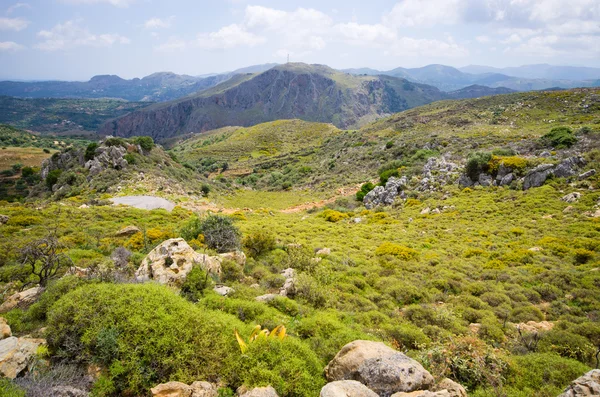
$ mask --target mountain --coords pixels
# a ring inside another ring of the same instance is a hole
[[[297,118],[307,121],[329,122],[340,128],[356,127],[380,117],[448,97],[434,87],[389,76],[357,76],[341,72],[323,65],[309,65],[301,63],[291,63],[278,66],[259,74],[237,75],[223,83],[192,96],[169,102],[153,105],[106,123],[99,130],[99,134],[121,136],[149,135],[158,140],[193,132],[201,132],[231,125],[248,126],[272,120]]]
[[[461,89],[447,93],[453,98],[456,99],[461,99],[474,98],[511,93],[516,91],[505,87],[491,88],[486,86],[478,85],[472,85]]]
[[[600,79],[600,68],[565,66],[557,66],[545,64],[536,64],[532,65],[525,65],[517,67],[496,68],[487,66],[471,65],[465,67],[459,68],[460,71],[473,74],[492,73],[499,73],[510,76],[533,79],[562,80],[574,80],[579,81]]]

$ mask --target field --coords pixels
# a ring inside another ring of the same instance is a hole
[[[13,164],[21,164],[25,166],[39,167],[43,160],[51,156],[52,152],[56,152],[54,150],[49,153],[44,152],[42,148],[22,147],[8,147],[0,149],[0,170],[10,169]]]

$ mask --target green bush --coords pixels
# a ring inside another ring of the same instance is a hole
[[[221,264],[221,281],[225,283],[232,282],[240,281],[244,276],[243,270],[241,266],[237,262],[229,260],[224,260]]]
[[[271,232],[263,230],[257,230],[246,235],[243,240],[243,245],[246,250],[251,257],[256,258],[267,252],[272,251],[275,247],[275,235]]]
[[[489,167],[489,163],[492,158],[492,154],[485,152],[475,152],[468,155],[467,160],[465,171],[468,176],[474,181],[477,181],[481,173],[486,173]]]
[[[391,177],[398,177],[400,172],[396,169],[391,169],[389,170],[384,171],[379,175],[380,177],[380,183],[383,187]]]
[[[538,350],[541,352],[549,352],[556,353],[563,357],[576,359],[584,363],[590,363],[595,352],[594,344],[593,346],[587,338],[567,331],[555,330],[551,330],[543,335],[538,344]]]
[[[133,165],[136,164],[137,161],[135,155],[132,153],[126,153],[123,158],[126,160],[129,165]]]
[[[364,198],[370,191],[374,189],[375,185],[371,182],[367,182],[361,186],[361,189],[356,193],[356,197],[358,201],[363,201]]]
[[[140,136],[135,138],[134,143],[140,145],[141,148],[145,151],[151,151],[154,147],[155,145],[153,140],[152,137],[148,136]]]
[[[86,148],[84,156],[85,161],[87,161],[92,160],[95,156],[96,149],[99,147],[98,143],[94,142],[92,143],[90,143]]]
[[[233,223],[232,218],[226,216],[216,215],[210,215],[202,221],[200,226],[206,245],[220,253],[231,251],[239,248],[241,234],[238,228]]]
[[[67,294],[55,303],[48,314],[48,346],[55,357],[81,362],[101,363],[110,369],[106,382],[120,395],[143,395],[153,385],[175,379],[187,383],[200,379],[215,381],[223,377],[226,364],[238,360],[239,349],[233,336],[234,327],[245,331],[245,325],[226,314],[204,310],[188,302],[163,286],[152,284],[127,285],[97,284],[84,286]]]
[[[544,145],[554,147],[558,149],[571,147],[572,145],[576,143],[577,139],[570,128],[564,126],[552,128],[550,132],[541,137],[541,140]]]
[[[398,345],[404,349],[410,349],[419,350],[428,347],[431,343],[430,339],[422,330],[422,329],[410,323],[402,323],[398,325],[385,325],[383,328],[387,336],[391,339]]]
[[[62,173],[62,170],[58,169],[56,169],[51,171],[46,175],[45,182],[48,189],[51,190],[53,186],[57,183],[58,179]]]
[[[190,241],[198,238],[199,235],[202,234],[202,221],[198,216],[193,216],[184,223],[179,232],[180,236],[187,241]]]
[[[16,385],[10,380],[6,378],[0,378],[0,396],[7,397],[26,397],[26,394],[24,390],[20,388]]]
[[[210,289],[212,287],[213,283],[207,272],[203,270],[200,266],[194,266],[192,270],[188,274],[181,288],[181,295],[192,302],[196,302],[204,296],[205,291]]]

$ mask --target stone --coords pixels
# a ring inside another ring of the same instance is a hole
[[[378,397],[378,395],[360,382],[353,380],[342,380],[340,381],[335,381],[327,384],[320,390],[320,397]]]
[[[12,379],[14,379],[22,373],[31,369],[34,363],[38,347],[47,343],[44,339],[19,338],[12,336],[0,341],[0,375]]]
[[[577,173],[576,169],[586,164],[585,160],[580,156],[575,156],[566,159],[557,165],[553,172],[556,177],[561,178],[573,176]]]
[[[448,378],[445,378],[432,388],[432,391],[447,391],[450,397],[469,397],[464,387],[458,383]]]
[[[323,249],[319,249],[316,253],[317,256],[324,256],[331,255],[331,249],[329,248],[321,248]]]
[[[568,213],[572,211],[575,208],[572,206],[567,206],[562,212],[564,213]]]
[[[401,392],[395,393],[390,397],[450,397],[450,394],[445,390],[435,392],[426,390],[417,390],[419,391],[407,392]]]
[[[35,302],[44,290],[42,287],[35,287],[19,292],[12,295],[5,300],[0,307],[0,313],[7,312],[17,307],[21,308],[25,308],[29,306]]]
[[[474,334],[478,334],[478,333],[481,328],[481,324],[479,323],[470,323],[468,327],[470,332]]]
[[[135,274],[137,280],[142,282],[144,281],[153,280],[165,285],[180,286],[185,280],[188,274],[192,269],[194,265],[198,265],[210,274],[220,274],[221,270],[221,259],[198,253],[191,248],[183,238],[175,238],[164,241],[152,250],[144,259]]]
[[[544,152],[540,153],[540,157],[542,157],[546,158],[551,157],[551,153],[547,151],[542,151]]]
[[[279,296],[281,295],[273,294],[264,294],[266,295],[257,296],[255,299],[256,301],[261,302],[267,303],[270,302]]]
[[[462,187],[469,187],[473,186],[474,182],[465,174],[464,174],[462,175],[461,175],[458,181],[459,186]]]
[[[600,396],[600,369],[595,369],[588,372],[582,376],[573,381],[565,390],[559,397],[575,397]]]
[[[287,278],[284,283],[283,287],[280,290],[280,295],[283,296],[287,297],[291,297],[295,296],[296,292],[295,279],[293,278]]]
[[[241,266],[244,266],[246,262],[246,255],[241,251],[234,251],[232,252],[224,253],[220,254],[215,257],[214,258],[221,263],[223,263],[223,261],[227,261],[234,262]]]
[[[8,338],[12,336],[12,332],[10,327],[7,322],[3,317],[0,317],[0,340]]]
[[[222,296],[226,296],[231,295],[231,294],[236,291],[232,288],[224,285],[218,285],[220,286],[215,286],[213,289],[213,291]]]
[[[569,203],[573,203],[578,201],[581,197],[581,193],[577,192],[573,192],[571,193],[566,195],[561,198],[561,200],[566,202]]]
[[[84,390],[69,386],[55,386],[50,388],[48,392],[47,397],[87,397],[91,394]]]
[[[284,269],[281,273],[282,276],[286,278],[286,279],[295,277],[295,270],[292,268],[286,268],[288,269]]]
[[[10,218],[8,217],[10,216],[4,215],[0,215],[0,224],[6,224]]]
[[[363,200],[363,203],[367,209],[371,209],[380,206],[392,205],[400,193],[403,187],[407,184],[407,180],[405,176],[401,177],[402,178],[390,177],[385,186],[377,186],[366,195]]]
[[[388,397],[397,392],[407,392],[428,389],[433,385],[434,380],[430,373],[424,369],[420,363],[380,342],[376,342],[361,340],[356,340],[344,346],[336,355],[325,368],[325,374],[328,381],[349,380],[357,380],[382,397]]]
[[[543,185],[546,180],[552,173],[554,166],[553,164],[541,164],[529,172],[525,177],[523,183],[523,189],[526,190],[533,187],[538,187]]]
[[[596,174],[596,170],[594,169],[592,169],[579,175],[578,178],[579,180],[583,180],[587,179]],[[0,222],[1,224],[1,220]]]
[[[279,397],[275,389],[270,386],[265,387],[259,387],[248,390],[244,387],[240,387],[237,392],[239,397]]]
[[[192,394],[191,397],[217,397],[218,395],[217,387],[213,384],[203,381],[194,381],[190,386],[192,390]]]
[[[160,384],[150,389],[153,397],[192,397],[192,388],[186,384],[181,382],[171,381],[171,382]]]
[[[515,178],[513,173],[509,173],[502,178],[499,183],[499,186],[506,186],[511,184]]]
[[[422,210],[421,210],[420,214],[422,215],[426,215],[430,213],[430,207],[427,207]]]
[[[116,237],[130,236],[140,232],[140,229],[135,226],[131,225],[123,228],[117,232],[115,234]]]
[[[478,181],[480,185],[485,187],[493,185],[492,184],[492,182],[493,180],[491,176],[487,174],[483,173],[482,172],[479,176]]]
[[[432,212],[429,213],[434,214],[439,214],[442,212],[437,208],[436,208],[430,211]]]
[[[522,330],[520,331],[531,333],[535,333],[552,330],[554,326],[554,323],[547,321],[536,322],[534,321],[530,321],[526,323],[521,323],[515,324],[516,328]]]

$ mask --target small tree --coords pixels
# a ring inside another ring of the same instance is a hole
[[[204,236],[205,242],[208,247],[216,250],[221,253],[237,249],[240,247],[240,240],[241,234],[238,229],[233,223],[232,218],[226,216],[214,215],[210,215],[202,221],[201,227],[202,233]]]
[[[52,234],[44,238],[30,242],[21,250],[22,260],[22,266],[31,267],[31,274],[37,277],[40,286],[45,287],[50,280],[57,275],[60,270],[73,265],[71,259],[64,253],[65,247],[60,243],[55,235]]]

